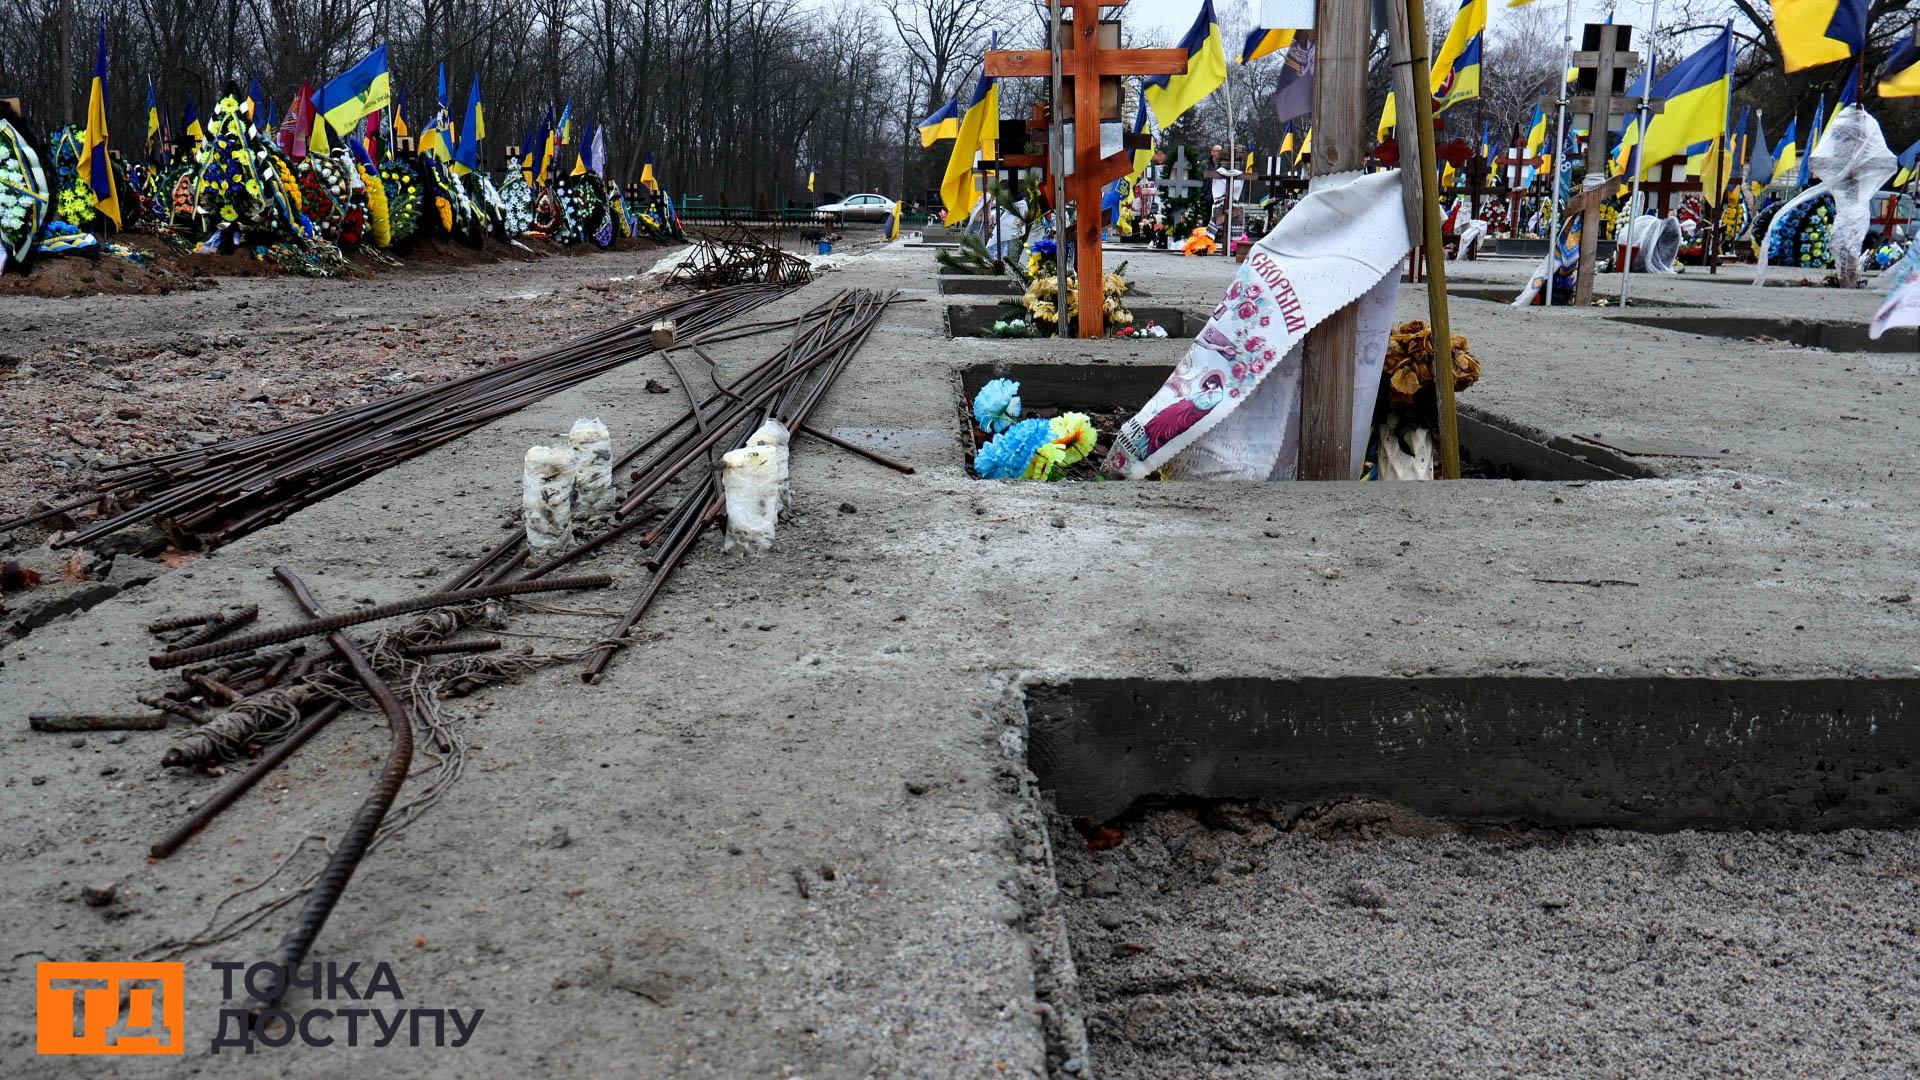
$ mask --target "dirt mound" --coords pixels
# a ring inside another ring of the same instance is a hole
[[[289,272],[273,260],[257,257],[247,248],[219,254],[182,253],[158,236],[129,232],[113,239],[138,253],[136,260],[98,249],[68,255],[34,258],[23,273],[13,270],[0,274],[0,295],[58,298],[98,295],[158,295],[216,287],[220,278],[287,277]],[[489,236],[478,249],[438,236],[421,237],[381,258],[355,251],[347,253],[348,267],[334,277],[368,277],[417,271],[429,272],[506,262],[531,262],[555,255],[578,256],[601,254],[605,250],[590,244],[561,245],[543,237],[526,238],[519,247]],[[662,246],[649,238],[615,240],[612,251],[648,250]]]

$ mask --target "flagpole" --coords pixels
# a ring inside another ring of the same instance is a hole
[[[1228,144],[1225,160],[1222,165],[1224,170],[1231,172],[1236,161],[1235,122],[1235,113],[1232,86],[1232,73],[1234,65],[1229,63],[1223,85],[1227,110]],[[1225,242],[1222,252],[1231,258],[1233,251],[1233,222],[1235,177],[1228,175],[1225,179]]]
[[[1555,143],[1552,148],[1553,174],[1549,177],[1550,193],[1550,222],[1547,239],[1548,253],[1548,267],[1543,304],[1550,308],[1553,304],[1553,278],[1557,269],[1558,253],[1557,246],[1562,214],[1560,194],[1560,175],[1567,165],[1565,149],[1569,101],[1567,87],[1566,71],[1573,65],[1573,0],[1567,0],[1563,46],[1563,60],[1559,74],[1559,92],[1557,104],[1557,126]]]
[[[1732,126],[1733,96],[1733,70],[1737,54],[1737,45],[1729,33],[1729,54],[1727,66],[1728,97],[1720,139],[1726,148],[1722,163],[1716,166],[1714,180],[1718,187],[1716,194],[1713,233],[1709,238],[1710,243],[1709,275],[1716,275],[1722,252],[1722,227],[1724,223],[1729,179],[1734,175],[1734,164],[1730,156],[1737,150]]]
[[[1655,51],[1659,22],[1660,0],[1653,0],[1647,42],[1648,54],[1642,81],[1642,91],[1637,111],[1637,144],[1629,155],[1628,165],[1634,172],[1628,208],[1635,218],[1628,223],[1626,240],[1631,241],[1639,210],[1643,174],[1646,166],[1641,152],[1646,144],[1649,119],[1648,107],[1656,61]],[[1635,253],[1629,242],[1622,272],[1620,303],[1622,308],[1627,307]],[[1620,229],[1616,229],[1616,251],[1621,247]],[[1605,146],[1605,134],[1601,132],[1601,146]]]

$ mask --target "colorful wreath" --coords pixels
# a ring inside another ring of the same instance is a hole
[[[386,189],[376,172],[364,165],[358,166],[365,189],[367,230],[374,245],[381,247],[389,246],[393,242]]]
[[[9,258],[23,263],[51,209],[51,201],[47,179],[37,154],[14,126],[6,120],[0,120],[0,271],[4,269]]]
[[[418,227],[423,203],[423,194],[420,179],[409,164],[395,159],[382,165],[379,172],[385,191],[389,213],[391,244],[404,243],[414,235]]]
[[[501,207],[501,228],[506,238],[511,239],[526,233],[533,226],[533,193],[522,172],[512,169],[499,189],[499,200]]]

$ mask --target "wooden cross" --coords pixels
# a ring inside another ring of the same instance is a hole
[[[1527,155],[1522,145],[1516,144],[1497,157],[1495,163],[1501,168],[1508,192],[1509,210],[1509,232],[1519,233],[1519,223],[1523,210],[1523,203],[1528,188],[1526,170],[1530,168],[1536,169],[1544,163],[1544,157],[1537,155]]]
[[[1606,144],[1615,98],[1624,95],[1626,74],[1639,63],[1638,55],[1630,51],[1632,28],[1618,23],[1586,24],[1581,51],[1575,54],[1574,65],[1578,72],[1576,87],[1581,93],[1567,104],[1570,112],[1587,115],[1593,137],[1587,156],[1587,176],[1590,181],[1606,179]],[[1575,305],[1591,305],[1600,215],[1596,212],[1583,215],[1575,293]],[[1550,249],[1558,238],[1549,238]]]
[[[1896,192],[1887,195],[1881,214],[1871,219],[1870,224],[1878,228],[1884,243],[1893,239],[1893,228],[1909,223],[1913,218],[1900,215],[1902,195]]]
[[[1101,22],[1100,8],[1124,6],[1125,0],[1070,0],[1072,19],[1054,28],[1055,41],[1062,50],[1062,71],[1070,80],[1071,118],[1074,123],[1073,170],[1066,175],[1067,192],[1078,208],[1075,224],[1076,267],[1079,285],[1078,322],[1079,337],[1100,337],[1104,334],[1103,257],[1101,246],[1101,195],[1104,185],[1131,172],[1131,156],[1125,149],[1102,158],[1101,121],[1120,118],[1120,76],[1174,74],[1185,72],[1189,59],[1184,49],[1120,49],[1119,22]],[[1050,77],[1053,71],[1051,50],[999,50],[986,53],[986,74],[996,77]]]
[[[1641,190],[1655,196],[1657,217],[1666,217],[1671,212],[1673,195],[1702,192],[1704,188],[1698,178],[1689,178],[1686,173],[1687,159],[1685,155],[1675,155],[1654,165],[1652,176],[1641,181]]]

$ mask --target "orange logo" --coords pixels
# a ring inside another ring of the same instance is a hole
[[[37,964],[36,981],[37,1021],[37,1047],[39,1054],[184,1054],[184,962],[45,962]]]

